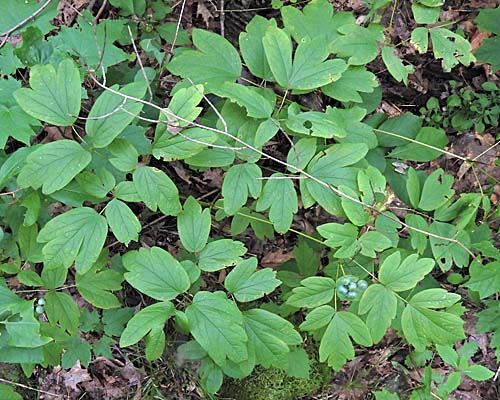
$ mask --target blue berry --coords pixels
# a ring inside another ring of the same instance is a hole
[[[353,300],[351,299],[356,299],[358,297],[358,293],[357,293],[353,291],[349,291],[346,295],[346,298],[350,299]]]
[[[339,287],[338,285],[337,292],[341,295],[346,295],[349,291],[349,290],[346,286],[340,285]]]
[[[342,276],[344,277],[339,278],[338,283],[341,285],[348,286],[351,282],[351,278],[347,276]]]
[[[352,291],[356,290],[358,287],[356,283],[355,282],[351,282],[348,286],[349,290]]]
[[[359,280],[357,283],[358,290],[359,289],[363,291],[367,289],[368,285],[368,283],[364,280]]]
[[[44,306],[45,304],[46,303],[44,298],[39,298],[37,302],[38,305],[40,306]]]
[[[38,314],[43,314],[44,312],[44,307],[39,305],[35,308],[35,312]]]

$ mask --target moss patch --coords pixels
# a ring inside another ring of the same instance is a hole
[[[319,364],[315,359],[311,359],[310,379],[301,379],[290,377],[283,370],[275,368],[265,369],[259,366],[247,377],[242,380],[228,379],[224,384],[221,390],[220,397],[239,400],[292,400],[321,391],[331,381],[331,373],[328,368]]]

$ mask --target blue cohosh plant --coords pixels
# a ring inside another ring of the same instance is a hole
[[[335,13],[328,0],[313,0],[301,10],[291,6],[281,7],[282,24],[256,15],[239,37],[239,50],[220,35],[196,28],[192,33],[193,47],[177,47],[173,58],[156,45],[155,31],[170,44],[178,39],[160,22],[168,10],[157,1],[146,2],[155,13],[146,17],[137,2],[112,1],[124,15],[137,14],[148,27],[141,37],[122,19],[93,23],[90,13],[83,13],[74,25],[46,38],[56,8],[49,6],[33,23],[23,26],[23,44],[14,50],[9,44],[0,49],[1,134],[4,150],[0,169],[2,234],[0,272],[7,278],[15,275],[20,283],[44,297],[36,303],[25,292],[15,293],[4,278],[0,283],[0,362],[19,363],[28,375],[36,364],[71,368],[77,360],[87,367],[93,354],[112,357],[110,345],[131,346],[144,339],[146,359],[153,360],[163,356],[168,321],[191,339],[178,348],[179,358],[199,361],[201,384],[208,393],[217,393],[226,375],[237,380],[249,375],[256,366],[281,368],[292,377],[307,378],[310,360],[302,347],[306,333],[319,344],[319,361],[338,371],[355,356],[355,345],[368,347],[380,342],[388,328],[392,328],[418,352],[435,347],[440,355],[467,338],[463,328],[464,305],[454,289],[440,287],[432,273],[461,273],[463,285],[478,299],[490,298],[500,290],[500,253],[493,245],[487,223],[494,212],[488,198],[478,193],[455,194],[452,176],[439,169],[429,173],[410,167],[397,173],[394,162],[430,162],[446,151],[447,137],[440,128],[424,126],[421,119],[409,113],[392,118],[380,113],[366,116],[378,106],[378,81],[366,65],[381,55],[394,79],[405,82],[410,71],[396,55],[381,24],[358,25],[352,13]],[[259,238],[292,232],[301,237],[292,261],[275,269],[263,268],[236,236],[250,225]],[[193,170],[225,169],[219,200],[205,204],[179,189],[169,175],[168,164],[177,159]],[[474,61],[468,42],[447,28],[422,26],[411,37],[422,53],[430,40],[445,69]],[[146,247],[137,243],[142,226],[136,212],[146,209],[174,220],[183,250],[176,255],[158,246]],[[309,235],[294,228],[294,216],[301,210],[319,206],[331,216],[331,222],[317,226],[317,234]],[[117,295],[125,282],[150,299],[138,311],[125,308]],[[319,91],[339,105],[315,112],[301,104],[301,94]],[[132,68],[124,64],[138,55],[124,52],[126,44],[137,50],[136,39],[158,68]],[[498,332],[500,328],[490,314],[498,311],[498,301],[488,299],[477,329]],[[163,106],[158,80],[167,73],[181,78]],[[60,127],[63,137],[50,141],[33,140],[43,123]],[[213,219],[231,219],[234,237],[211,236]],[[277,139],[291,142],[286,159],[268,153],[266,144]],[[425,11],[439,15],[438,1],[421,0],[414,5],[416,16]],[[225,269],[227,273],[219,285],[204,291],[206,277]],[[77,293],[101,315],[78,307],[70,293]],[[494,374],[483,366],[475,366],[474,380],[488,379]],[[17,69],[29,67],[29,86],[15,79]],[[79,332],[103,332],[99,342],[88,343]],[[394,193],[406,206],[404,215],[392,212]],[[18,10],[28,15],[37,7],[29,2]],[[322,267],[319,254],[328,250],[329,264]],[[110,257],[109,250],[118,243],[124,245]],[[417,18],[419,24],[434,24],[433,20]],[[458,360],[455,368],[468,374]],[[36,318],[41,311],[47,320]]]

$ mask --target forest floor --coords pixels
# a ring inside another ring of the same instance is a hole
[[[62,369],[44,370],[37,367],[35,375],[25,381],[16,370],[0,364],[0,376],[38,390],[22,390],[28,398],[49,399],[145,399],[199,399],[203,397],[192,367],[177,360],[175,350],[176,342],[183,339],[172,330],[165,355],[159,362],[147,363],[139,353],[115,348],[114,361],[101,357],[92,362],[87,370],[78,364],[68,372]],[[423,369],[407,367],[408,346],[394,332],[390,331],[380,343],[369,349],[357,348],[355,359],[347,363],[341,372],[333,374],[329,383],[318,393],[308,395],[301,399],[371,399],[370,391],[384,386],[402,394],[421,384]],[[383,101],[379,110],[393,116],[409,111],[417,114],[431,96],[444,100],[454,91],[449,82],[454,80],[480,91],[482,82],[500,79],[482,66],[457,67],[450,73],[443,73],[440,62],[432,57],[418,54],[412,46],[403,44],[401,53],[414,64],[415,71],[409,78],[408,86],[397,83],[390,76],[382,62],[375,61],[368,66],[376,75],[383,89]],[[270,8],[270,1],[249,0],[233,1],[187,0],[181,16],[181,1],[177,2],[168,18],[174,22],[180,21],[181,26],[189,32],[196,27],[221,33],[234,44],[252,17],[257,14],[270,18],[279,18],[279,11]],[[490,174],[500,180],[500,170],[495,164],[499,152],[494,149],[481,156],[485,171],[477,177],[463,171],[462,163],[444,156],[431,163],[419,163],[417,168],[433,170],[438,166],[456,177],[456,193],[477,192]],[[292,249],[298,239],[291,233],[262,241],[245,232],[237,239],[243,241],[251,254],[257,256],[264,266],[274,267],[293,258]],[[192,173],[180,162],[172,162],[168,168],[179,189],[187,186],[192,195],[210,200],[212,194],[220,190],[224,171],[216,168],[203,173]],[[140,214],[142,229],[140,242],[152,246],[157,245],[175,253],[180,246],[174,219],[158,218],[144,209]],[[478,9],[496,7],[500,2],[495,0],[457,0],[445,2],[446,19],[457,21],[467,38],[477,47],[481,38],[473,22]],[[450,132],[448,150],[458,155],[472,157],[482,153],[494,143],[499,131],[491,129],[479,135],[472,132]],[[474,319],[478,309],[476,304],[466,304],[471,311],[465,315],[465,329],[467,336],[476,339],[480,350],[474,362],[495,370],[496,360],[493,351],[487,347],[488,336],[474,331]],[[456,400],[498,400],[499,388],[466,378],[455,394]],[[399,1],[394,12],[392,43],[407,43],[413,26],[409,1]],[[297,215],[292,226],[305,232],[312,232],[315,227],[327,221],[328,216],[320,211],[315,212],[307,211]],[[93,4],[92,13],[99,12],[100,2],[85,0],[74,0],[72,6],[62,4],[59,18],[62,25],[76,18],[75,8],[82,10]],[[352,11],[360,18],[366,16],[367,10],[362,0],[332,1],[337,11]],[[314,92],[307,101],[319,110],[330,104],[324,95]],[[122,297],[125,304],[132,307],[140,301],[138,293],[128,287]],[[286,158],[285,146],[276,141],[268,151],[281,158]],[[101,19],[114,17],[114,10],[108,5],[101,10]],[[221,223],[216,229],[219,236],[229,236],[229,227]],[[495,207],[500,196],[500,187],[496,187],[491,199]],[[446,365],[437,363],[432,367],[446,374]],[[392,8],[388,7],[381,21],[391,18]],[[120,252],[125,249],[116,246],[110,250]],[[223,3],[225,12],[219,11]],[[446,5],[452,6],[447,12]]]

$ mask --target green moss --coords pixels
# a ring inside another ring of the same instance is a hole
[[[239,400],[292,400],[321,391],[330,381],[331,377],[330,370],[313,359],[311,362],[310,379],[300,379],[287,376],[284,370],[273,368],[265,369],[261,367],[256,367],[252,374],[242,380],[229,379],[225,382],[220,395],[221,398],[227,398]]]

